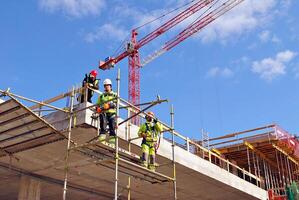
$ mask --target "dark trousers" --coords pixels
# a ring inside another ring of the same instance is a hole
[[[108,132],[107,127],[107,123],[109,127],[109,135],[111,136],[115,136],[116,134],[115,135],[116,123],[116,115],[114,112],[113,114],[107,113],[102,113],[99,115],[100,119],[100,134],[106,134]]]
[[[88,89],[87,96],[87,101],[91,103],[92,103],[92,101],[93,91]],[[85,96],[83,93],[80,98],[81,98],[81,102],[82,104],[85,100]]]

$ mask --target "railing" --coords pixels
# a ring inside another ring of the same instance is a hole
[[[191,151],[190,145],[191,146],[192,145],[199,149],[203,152],[203,156],[202,157],[211,163],[215,164],[229,172],[243,179],[248,181],[252,179],[256,181],[256,185],[260,186],[260,178],[249,172],[244,169],[241,168],[235,164],[211,151],[203,147],[189,138],[189,137],[184,136],[171,128],[169,125],[159,120],[158,120],[163,126],[166,130],[167,132],[171,132],[171,134],[172,134],[183,141],[183,144],[177,146],[186,150],[187,151],[200,157],[200,156]],[[123,108],[126,108],[128,113],[127,116],[131,116],[130,115],[131,112],[136,113],[141,111],[139,108],[127,101],[119,97],[120,101],[120,106],[123,106]],[[138,116],[144,118],[145,118],[146,114],[143,110]],[[102,92],[95,90],[92,89],[95,93],[100,94],[102,94]],[[131,140],[138,139],[136,138],[132,138]],[[181,147],[184,145],[186,148]],[[162,137],[164,137],[164,134],[162,134]],[[238,175],[236,174],[234,173],[238,173]]]
[[[157,120],[162,124],[166,130],[166,132],[169,132],[179,139],[183,141],[183,144],[177,146],[184,149],[188,152],[196,155],[200,157],[199,155],[192,152],[190,147],[193,146],[202,151],[202,158],[212,163],[241,178],[247,181],[252,180],[252,179],[256,180],[256,185],[260,187],[260,178],[240,167],[226,159],[207,149],[195,142],[188,137],[182,135],[176,131],[170,126],[162,121]],[[10,93],[10,95],[14,96],[21,99],[32,102],[37,104],[29,108],[33,109],[38,109],[42,110],[42,107],[47,107],[55,110],[64,112],[69,114],[69,110],[65,109],[61,109],[50,105],[49,104],[71,96],[72,92],[66,92],[68,93],[61,94],[48,100],[40,102],[36,101],[17,95]],[[125,109],[127,109],[127,117],[129,117],[131,113],[138,113],[138,116],[143,118],[147,115],[145,111],[140,110],[139,108],[127,101],[119,97],[120,101],[120,106]],[[87,99],[87,89],[91,89],[98,94],[102,94],[102,92],[87,87],[83,87],[73,88],[75,95],[84,92],[85,102]],[[96,106],[97,105],[93,105],[88,108]],[[1,90],[0,90],[2,92],[6,92]],[[164,137],[164,134],[161,136]],[[126,139],[128,138],[126,135]],[[185,146],[185,148],[182,147]]]

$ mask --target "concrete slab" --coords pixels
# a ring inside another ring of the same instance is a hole
[[[267,199],[267,192],[260,188],[240,178],[218,166],[189,152],[182,148],[175,146],[175,153],[177,180],[178,199],[183,199],[198,200],[196,199],[211,200],[236,199]],[[64,160],[67,140],[60,141],[31,149],[15,154],[20,160],[18,161],[10,159],[8,156],[0,158],[0,170],[1,168],[1,163],[6,166],[12,166],[23,170],[23,172],[15,171],[16,175],[27,172],[31,173],[35,176],[42,176],[44,183],[54,185],[43,191],[43,183],[41,189],[41,199],[60,199],[62,195],[62,183],[64,176]],[[94,163],[99,160],[78,152],[73,152],[70,157],[70,161],[69,184],[77,186],[68,191],[69,198],[79,193],[82,199],[92,198],[105,199],[111,199],[113,196],[114,184],[114,170],[112,165],[111,169],[104,166],[105,162]],[[173,188],[172,183],[151,184],[141,179],[131,178],[131,191],[132,199],[173,199]],[[76,114],[76,121],[72,133],[72,139],[78,143],[83,143],[96,136],[96,122],[91,119],[92,112],[89,110]],[[157,157],[158,163],[170,163],[172,154],[171,144],[166,140],[162,139]],[[59,112],[50,115],[45,118],[48,122],[53,122],[54,127],[60,130],[66,130],[68,122],[66,114]],[[127,192],[128,176],[123,173],[119,173],[119,183],[120,199],[126,199]],[[123,139],[127,138],[124,124],[119,127],[120,145],[123,149],[128,149],[128,143]],[[172,176],[172,165],[165,165],[156,171]],[[133,141],[132,148],[132,152],[140,155],[140,147],[141,139]],[[6,193],[6,197],[14,196],[14,188],[7,191],[0,187],[0,193]],[[138,127],[134,126],[130,126],[131,138],[137,136]],[[12,173],[9,169],[2,166],[2,170],[3,176],[8,176]],[[61,194],[54,194],[60,189]],[[82,104],[77,108],[86,106]],[[9,179],[5,179],[10,185]]]

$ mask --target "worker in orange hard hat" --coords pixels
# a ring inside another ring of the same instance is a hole
[[[146,122],[142,125],[141,125],[138,132],[138,136],[143,138],[141,146],[142,148],[142,155],[141,157],[142,165],[147,168],[153,171],[155,171],[155,156],[157,145],[158,137],[162,131],[163,129],[162,125],[159,123],[155,117],[154,113],[150,111],[150,112],[147,113],[146,118],[145,116]]]
[[[92,97],[94,93],[92,90],[91,89],[93,89],[98,90],[99,88],[99,79],[97,79],[97,74],[99,73],[95,70],[93,70],[88,74],[89,75],[85,74],[85,77],[82,82],[82,87],[86,87],[87,85],[90,89],[88,89],[87,94],[87,101],[91,103],[92,103]],[[80,101],[82,104],[85,100],[85,91],[83,91],[80,97]]]

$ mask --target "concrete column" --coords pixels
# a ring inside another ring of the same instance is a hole
[[[19,189],[18,200],[40,200],[40,189],[41,185],[40,181],[37,180],[27,176],[22,175],[21,178],[19,186]]]

